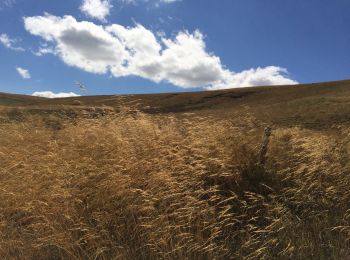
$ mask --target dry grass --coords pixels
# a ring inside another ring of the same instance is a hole
[[[31,115],[19,110],[2,109],[0,130],[0,259],[274,259],[343,259],[350,255],[350,183],[349,154],[350,128],[341,125],[335,134],[303,129],[295,127],[274,129],[268,151],[268,159],[264,168],[258,164],[264,124],[250,115],[241,116],[239,124],[233,120],[185,114],[180,117],[168,115],[148,115],[137,112],[130,113],[124,111],[99,118],[64,120],[56,116]]]

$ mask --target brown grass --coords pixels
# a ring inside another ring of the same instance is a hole
[[[192,114],[172,115],[148,115],[140,112],[127,110],[98,117],[63,117],[57,114],[45,115],[27,113],[25,109],[2,108],[0,121],[0,259],[274,259],[344,259],[350,255],[350,171],[349,167],[350,139],[350,128],[341,124],[334,133],[294,127],[275,127],[271,137],[265,166],[259,165],[259,155],[265,124],[252,114],[241,114],[239,120]]]

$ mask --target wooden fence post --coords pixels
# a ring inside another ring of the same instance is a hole
[[[264,166],[267,158],[266,156],[268,148],[269,140],[272,132],[272,128],[270,127],[266,127],[264,131],[263,143],[262,144],[260,151],[259,161],[259,165]]]

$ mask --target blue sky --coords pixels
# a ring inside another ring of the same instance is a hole
[[[249,86],[306,83],[346,79],[350,79],[350,1],[346,0],[219,0],[172,0],[77,0],[67,1],[49,0],[0,0],[0,92],[31,94],[45,92],[43,95],[62,93],[85,95],[165,92],[228,88]],[[87,87],[87,92],[81,91],[74,81],[82,82]]]

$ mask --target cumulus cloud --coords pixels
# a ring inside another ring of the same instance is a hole
[[[28,70],[20,67],[16,67],[16,69],[20,76],[25,79],[30,79],[31,77],[31,76]]]
[[[12,39],[7,35],[8,34],[3,33],[1,34],[0,35],[0,43],[7,48],[11,49],[12,50],[19,51],[23,51],[25,50],[21,47],[16,47],[15,45],[17,41],[18,40]]]
[[[113,6],[110,4],[110,0],[83,0],[81,7],[80,5],[80,10],[88,16],[102,21],[106,21],[106,17],[110,14],[110,11]]]
[[[133,27],[127,27],[117,24],[104,26],[85,21],[78,22],[73,16],[58,17],[48,14],[24,18],[25,27],[27,31],[42,38],[54,48],[49,52],[58,56],[67,64],[89,72],[101,74],[110,73],[115,77],[130,76],[137,76],[157,82],[165,81],[182,88],[203,87],[209,89],[216,89],[247,86],[294,84],[298,83],[290,78],[286,69],[275,66],[256,68],[240,72],[232,72],[222,64],[220,58],[207,50],[203,35],[199,30],[194,32],[182,31],[172,38],[167,38],[163,35],[157,35],[138,23]]]
[[[44,91],[40,92],[35,92],[31,95],[33,96],[49,98],[60,98],[73,97],[77,97],[80,96],[72,92],[66,93],[62,92],[60,93],[56,93],[49,91]]]
[[[66,16],[62,18],[46,14],[45,16],[41,16],[25,18],[25,28],[31,33],[40,36],[45,40],[54,44],[54,53],[60,57],[66,64],[77,67],[89,72],[102,74],[108,72],[109,67],[122,64],[125,59],[126,52],[120,41],[105,30],[103,26],[98,26],[90,22],[77,22],[72,16]]]
[[[254,69],[254,68],[237,73],[229,72],[227,76],[224,76],[222,80],[216,84],[214,84],[211,86],[207,87],[207,89],[212,90],[224,89],[230,87],[238,86],[239,87],[264,86],[273,85],[291,85],[298,84],[298,82],[289,78],[289,74],[287,69],[276,66],[270,66],[262,68],[261,67]]]

